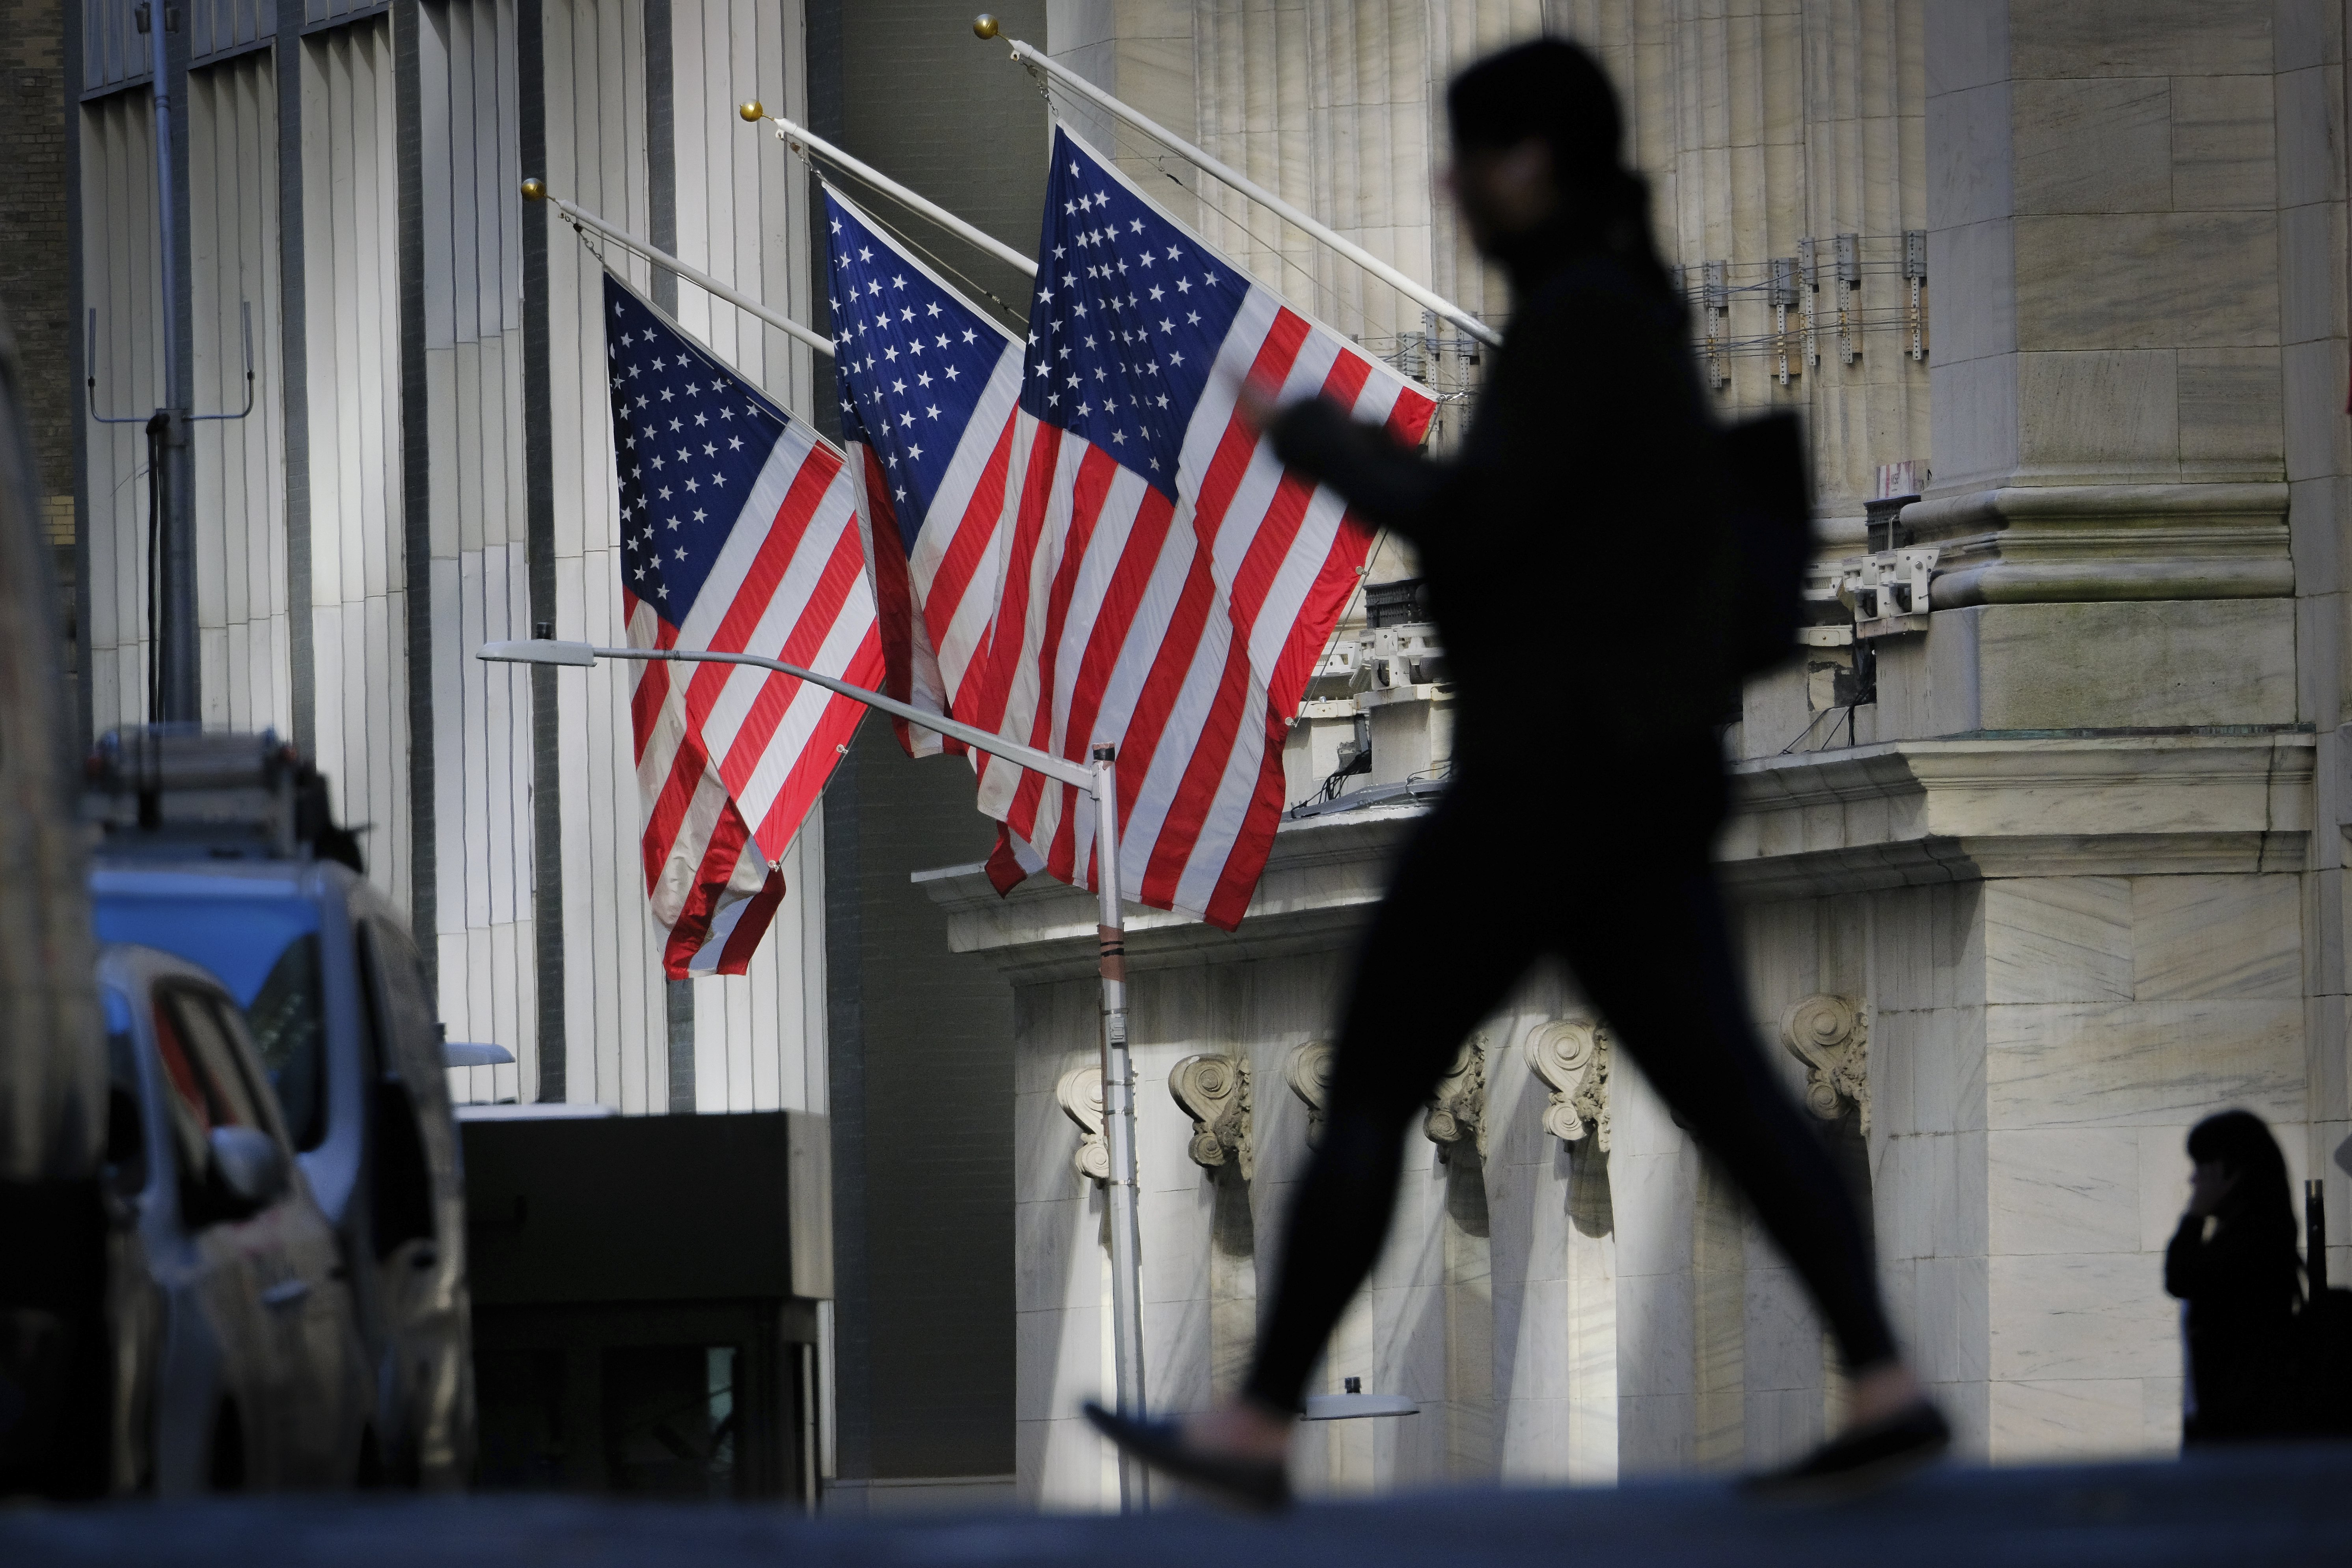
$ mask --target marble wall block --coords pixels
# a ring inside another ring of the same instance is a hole
[[[1986,883],[1983,900],[1987,997],[1991,1002],[2123,1002],[2133,997],[2132,880],[2125,878],[2069,877],[1999,879]]]
[[[2345,336],[2347,302],[2340,283],[2344,264],[2345,209],[2340,200],[2286,206],[2280,214],[2282,340],[2286,342]]]
[[[2183,75],[2168,79],[2171,105],[2171,205],[2178,210],[2242,208],[2258,209],[2282,205],[2273,78],[2266,73]]]
[[[1946,736],[1984,731],[2292,722],[2295,712],[2294,614],[2291,600],[2231,599],[1981,605],[1934,612],[1926,637],[1895,639],[1881,655],[1878,726],[1883,738]]]
[[[2026,79],[2011,84],[2015,211],[2021,213],[2116,213],[2167,210],[2173,205],[2174,97],[2170,77]]]
[[[2242,1105],[2274,1120],[2301,1121],[2306,1084],[2301,1003],[2264,999],[2199,999],[2104,1005],[2079,1004],[1997,1006],[1987,1010],[1987,1075],[1988,1116],[1993,1127],[2166,1125],[2231,1105]]]
[[[2292,874],[2232,876],[2147,876],[2130,879],[2132,909],[2130,929],[2134,998],[2143,1001],[2231,997],[2289,1000],[2301,996],[2304,939],[2301,879]]]
[[[2178,478],[2179,416],[2176,353],[2170,350],[2076,350],[2069,352],[2025,352],[2016,356],[2016,393],[2021,437],[2018,456],[2021,476],[2120,483],[2163,482]]]
[[[2213,482],[2276,480],[2284,474],[2284,439],[2280,353],[2269,348],[2182,349],[2174,355],[2181,478]]]
[[[2052,215],[2016,219],[2019,339],[2021,350],[2087,351],[2195,346],[2252,346],[2277,342],[2276,216],[2268,207],[2256,211],[2139,212],[2104,216]]]
[[[2266,75],[2273,69],[2272,6],[2267,0],[2071,0],[2065,5],[2011,4],[2007,5],[2011,70],[2020,78],[2243,74]]]

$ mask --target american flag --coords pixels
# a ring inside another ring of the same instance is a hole
[[[1120,174],[1057,126],[1019,403],[1007,445],[1002,574],[985,662],[958,695],[959,716],[1014,740],[1078,761],[1097,740],[1117,742],[1122,887],[1130,897],[1232,930],[1245,910],[1281,817],[1284,741],[1316,663],[1352,590],[1370,538],[1335,494],[1290,474],[1234,414],[1237,384],[1245,378],[1278,387],[1282,401],[1320,393],[1410,445],[1422,439],[1434,402],[1336,333],[1292,310],[1160,211]],[[992,757],[982,764],[981,804],[1057,878],[1092,886],[1093,806],[1081,793]]]
[[[998,581],[997,542],[1014,409],[1022,382],[1022,344],[883,233],[856,207],[828,187],[825,194],[836,397],[877,609],[887,671],[883,691],[929,711],[968,717],[957,703],[986,643]],[[898,721],[898,734],[910,754],[940,751],[940,736]]]
[[[718,361],[610,272],[604,289],[621,518],[623,599],[629,645],[761,654],[871,687],[883,666],[873,599],[864,575],[850,479],[840,456]],[[644,663],[631,699],[636,767],[647,814],[641,851],[654,919],[666,931],[666,974],[743,973],[784,891],[779,863],[862,715],[862,705],[790,678],[734,665]]]

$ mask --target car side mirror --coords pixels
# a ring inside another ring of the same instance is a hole
[[[213,1129],[208,1139],[213,1164],[223,1188],[240,1203],[257,1211],[283,1195],[289,1186],[289,1167],[277,1142],[263,1131],[252,1127],[232,1126]]]

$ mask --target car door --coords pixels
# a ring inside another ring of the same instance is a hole
[[[350,1354],[341,1342],[349,1324],[335,1238],[302,1185],[282,1121],[234,1001],[214,987],[177,979],[159,984],[155,995],[159,1052],[178,1095],[183,1130],[184,1203],[204,1261],[205,1291],[219,1321],[237,1325],[231,1340],[250,1363],[237,1381],[248,1392],[237,1414],[247,1443],[248,1484],[282,1487],[326,1484],[348,1478],[345,1432],[352,1429]],[[204,1139],[226,1125],[265,1132],[278,1148],[288,1179],[279,1192],[256,1210],[223,1193]]]
[[[215,1489],[275,1485],[285,1439],[278,1413],[287,1402],[287,1372],[263,1295],[284,1273],[267,1224],[226,1194],[215,1172],[208,1136],[219,1126],[260,1126],[259,1110],[230,1066],[210,1012],[187,1007],[185,984],[163,979],[142,997],[163,1083],[162,1100],[173,1173],[174,1214],[165,1216],[183,1245],[159,1250],[159,1264],[171,1254],[166,1280],[174,1322],[164,1390],[168,1427],[188,1429],[171,1443],[197,1445],[198,1454],[185,1460]],[[204,1376],[202,1340],[217,1363]],[[187,1408],[200,1398],[212,1408]]]
[[[287,1275],[264,1293],[282,1354],[289,1359],[289,1482],[304,1485],[337,1485],[352,1481],[358,1465],[358,1435],[366,1419],[363,1363],[339,1237],[307,1190],[278,1098],[268,1090],[272,1079],[249,1033],[247,1014],[224,992],[204,994],[255,1104],[263,1111],[287,1161],[289,1181],[271,1226]]]
[[[462,1175],[437,1028],[415,950],[403,931],[373,915],[358,921],[358,946],[376,1080],[372,1089],[369,1204],[382,1306],[392,1337],[393,1373],[385,1430],[400,1434],[395,1473],[431,1484],[456,1484],[471,1463],[472,1406],[465,1274]]]

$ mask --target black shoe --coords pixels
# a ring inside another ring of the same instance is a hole
[[[1265,1513],[1285,1509],[1292,1500],[1283,1462],[1215,1454],[1187,1446],[1180,1422],[1172,1419],[1130,1418],[1089,1402],[1082,1408],[1090,1424],[1126,1453],[1231,1505]]]
[[[1853,1497],[1885,1487],[1940,1458],[1949,1446],[1952,1435],[1945,1418],[1934,1405],[1923,1397],[1895,1414],[1849,1431],[1822,1445],[1803,1459],[1783,1468],[1744,1479],[1739,1487],[1748,1497],[1765,1500],[1831,1500]]]

